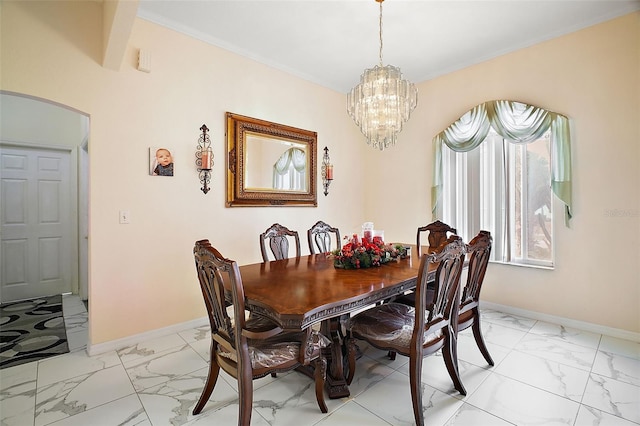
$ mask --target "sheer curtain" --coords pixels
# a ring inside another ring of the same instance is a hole
[[[287,190],[306,190],[306,154],[302,149],[296,148],[290,148],[282,154],[280,158],[276,162],[273,167],[273,188]]]
[[[443,131],[433,138],[433,184],[431,192],[432,214],[435,220],[438,206],[442,198],[443,169],[442,148],[444,143],[455,152],[464,152],[472,150],[483,142],[492,128],[501,136],[513,143],[529,143],[541,137],[547,130],[551,129],[551,185],[553,193],[565,204],[565,223],[568,227],[572,214],[571,155],[569,121],[566,116],[534,106],[513,101],[497,100],[478,105],[466,113]]]

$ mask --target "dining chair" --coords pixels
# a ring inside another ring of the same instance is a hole
[[[428,231],[428,252],[431,252],[435,250],[452,234],[457,234],[457,230],[454,228],[438,220],[433,222],[419,228],[418,226],[416,240],[418,257],[421,255],[421,234]]]
[[[317,221],[307,232],[307,236],[309,248],[311,254],[328,253],[332,250],[332,233],[335,238],[336,244],[336,249],[341,248],[341,242],[339,229],[333,227],[322,221]]]
[[[202,393],[193,411],[193,415],[199,414],[207,403],[215,387],[221,368],[237,380],[239,400],[238,426],[248,426],[251,420],[253,393],[253,380],[267,375],[273,372],[283,372],[313,363],[314,368],[315,390],[318,406],[323,413],[328,412],[324,397],[324,385],[326,373],[326,360],[322,354],[322,348],[327,346],[330,342],[327,338],[309,328],[299,332],[287,332],[265,317],[257,315],[245,319],[245,299],[241,276],[236,262],[225,258],[206,239],[195,242],[194,251],[195,265],[211,328],[211,340],[208,376]],[[230,297],[234,310],[233,319],[229,316],[225,302]]]
[[[438,220],[421,227],[417,227],[416,243],[418,256],[421,256],[421,234],[427,231],[428,247],[427,253],[431,253],[438,250],[450,235],[456,235],[458,230]],[[415,291],[410,291],[405,294],[392,299],[395,302],[407,304],[413,306],[415,305]],[[433,293],[429,289],[428,300],[433,299]]]
[[[480,293],[484,279],[490,256],[492,245],[492,237],[489,231],[480,231],[478,235],[473,238],[467,246],[467,251],[470,255],[467,276],[467,280],[462,292],[459,310],[458,325],[458,332],[472,327],[473,335],[479,349],[485,359],[489,365],[493,366],[494,362],[487,348],[482,335],[480,320],[481,316],[479,308]]]
[[[421,382],[423,357],[437,352],[442,349],[444,361],[455,388],[462,396],[467,394],[459,376],[457,354],[457,321],[461,272],[464,264],[466,246],[459,236],[451,236],[443,245],[440,251],[421,256],[417,279],[416,296],[417,304],[415,308],[404,304],[390,302],[370,308],[352,317],[347,324],[348,384],[352,383],[356,366],[356,339],[363,340],[374,347],[409,357],[409,377],[413,408],[416,425],[424,425]],[[428,281],[428,268],[431,263],[438,263],[435,275],[435,299],[427,305],[426,291]]]
[[[268,247],[276,261],[289,258],[289,249],[290,245],[289,238],[293,239],[295,247],[295,257],[300,257],[300,241],[298,231],[293,231],[282,225],[275,223],[269,227],[266,231],[260,234],[259,238],[262,257],[264,262],[269,262]]]
[[[274,260],[281,260],[289,258],[289,249],[290,245],[289,238],[293,239],[295,247],[295,257],[300,258],[300,243],[298,231],[293,231],[282,225],[275,223],[269,227],[266,231],[259,236],[261,252],[263,260],[263,262],[269,262],[268,250],[272,253]],[[273,371],[270,375],[275,378],[277,376],[277,372]],[[249,313],[252,318],[254,313]]]

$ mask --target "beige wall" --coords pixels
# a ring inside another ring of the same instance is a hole
[[[470,108],[487,100],[506,99],[530,103],[567,115],[572,121],[572,138],[574,218],[569,229],[564,226],[561,203],[554,199],[555,267],[553,271],[495,264],[490,265],[482,297],[489,301],[514,307],[636,332],[640,332],[640,28],[640,13],[635,13],[419,84],[419,105],[405,128],[395,149],[383,153],[367,151],[367,162],[371,170],[385,170],[372,183],[378,194],[368,194],[365,211],[376,213],[367,215],[385,234],[411,241],[415,240],[415,223],[428,223],[430,217],[431,139]]]
[[[362,145],[353,143],[359,134],[343,111],[345,96],[142,20],[135,22],[126,60],[119,72],[101,68],[101,5],[97,2],[2,2],[1,89],[49,99],[90,114],[90,341],[96,344],[202,317],[206,314],[193,268],[192,246],[197,239],[208,238],[226,255],[242,264],[260,261],[258,234],[277,221],[299,231],[306,239],[306,229],[321,219],[346,231],[360,226],[365,191],[354,191],[352,185],[363,187],[359,174],[346,179],[346,173],[360,157]],[[328,196],[318,193],[318,207],[264,208],[225,208],[225,111],[251,116],[318,132],[318,148],[330,147],[338,179],[332,185]],[[209,128],[215,157],[211,192],[202,194],[194,162],[199,128],[205,122]],[[171,147],[176,160],[175,178],[151,177],[148,173],[148,147],[161,145]],[[148,75],[135,69],[138,48],[150,51],[152,70]],[[118,224],[118,210],[130,210],[131,225]],[[308,252],[305,239],[302,252]]]
[[[556,271],[543,271],[492,264],[484,295],[487,300],[530,310],[638,332],[639,217],[605,217],[606,209],[638,210],[638,148],[639,26],[638,13],[533,47],[419,85],[420,103],[395,148],[381,153],[368,148],[343,108],[345,96],[142,20],[136,20],[125,60],[120,72],[101,68],[102,8],[97,2],[3,2],[1,7],[1,89],[49,99],[90,114],[90,340],[93,345],[203,317],[204,308],[194,274],[191,250],[195,240],[208,237],[226,256],[237,259],[240,264],[260,261],[257,235],[276,221],[303,232],[320,218],[341,229],[343,235],[358,229],[363,220],[371,220],[392,240],[413,241],[416,226],[430,221],[431,138],[467,109],[488,99],[505,98],[529,102],[566,114],[574,120],[575,216],[571,230],[556,221]],[[248,115],[318,132],[318,152],[327,144],[337,173],[327,198],[319,191],[318,208],[225,208],[224,159],[224,111]],[[210,127],[215,159],[211,192],[202,194],[193,161],[201,124]],[[148,146],[169,146],[177,159],[174,179],[148,176]],[[152,72],[148,74],[135,69],[138,48],[150,51]],[[118,225],[118,210],[130,210],[131,225]],[[610,244],[592,244],[624,235],[613,250]],[[595,173],[610,177],[608,184]]]

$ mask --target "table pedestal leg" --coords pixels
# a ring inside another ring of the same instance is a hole
[[[341,330],[341,323],[340,319],[346,316],[328,319],[322,322],[321,329],[322,334],[330,338],[332,342],[329,348],[323,349],[323,353],[327,360],[328,370],[327,368],[326,386],[330,399],[336,399],[350,396],[349,389],[344,375],[345,370],[343,348],[343,338]]]

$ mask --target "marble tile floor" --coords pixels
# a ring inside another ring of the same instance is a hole
[[[640,344],[490,310],[483,310],[484,336],[496,365],[490,368],[480,354],[469,330],[462,332],[459,341],[460,371],[469,395],[462,397],[453,388],[440,355],[426,357],[423,372],[423,401],[426,425],[640,425]],[[69,334],[75,334],[72,352],[49,359],[0,370],[0,426],[133,425],[237,425],[237,387],[235,381],[223,372],[208,404],[199,416],[190,414],[201,392],[206,376],[209,345],[208,328],[203,327],[143,342],[120,350],[89,357],[81,341],[86,338],[86,310],[83,323],[81,303],[70,298],[64,302],[69,305]],[[361,343],[363,357],[359,360],[349,399],[327,400],[329,412],[322,415],[316,404],[312,381],[296,371],[255,380],[252,425],[320,425],[412,425],[413,419],[408,381],[408,359],[401,356],[391,362],[383,352]]]

